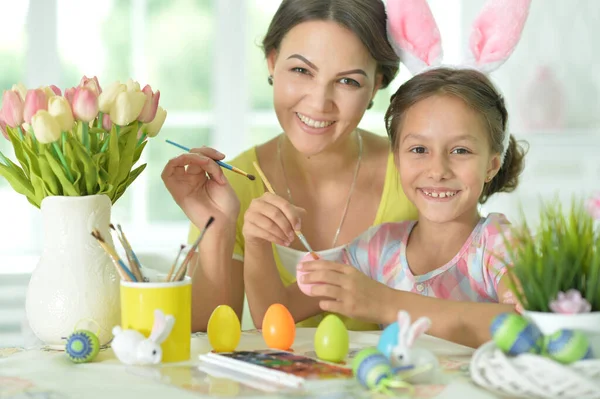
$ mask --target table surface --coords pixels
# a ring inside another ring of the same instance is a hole
[[[185,363],[167,364],[152,367],[126,366],[119,362],[110,348],[102,350],[94,362],[85,364],[72,364],[63,352],[44,349],[0,348],[0,399],[32,398],[57,399],[82,398],[91,399],[109,397],[113,399],[140,397],[145,399],[160,398],[247,397],[292,397],[365,398],[381,396],[366,391],[357,386],[343,392],[328,391],[285,393],[267,393],[253,389],[231,380],[212,376],[198,370],[198,355],[211,351],[206,334],[198,333],[192,336],[191,360]],[[425,335],[418,340],[416,345],[430,350],[438,356],[443,372],[442,380],[434,385],[416,385],[412,398],[418,399],[433,398],[447,399],[454,398],[486,399],[499,397],[474,385],[469,378],[469,361],[474,350],[446,341]],[[292,349],[297,353],[314,357],[313,340],[315,329],[297,329],[296,339]],[[376,346],[380,332],[350,332],[350,355],[365,347]],[[245,331],[237,350],[266,349],[259,331]]]

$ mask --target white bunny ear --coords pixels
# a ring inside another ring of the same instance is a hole
[[[154,321],[151,333],[149,339],[158,344],[164,342],[169,335],[173,327],[175,322],[175,318],[171,315],[165,316],[163,312],[159,309],[156,309],[154,313]]]
[[[405,65],[414,76],[429,67],[440,65],[442,58],[441,38],[438,27],[426,0],[387,0],[387,20],[388,40]]]
[[[410,327],[408,331],[406,336],[407,342],[407,346],[411,348],[417,338],[426,332],[430,327],[432,323],[430,319],[426,317],[421,317],[415,321]]]
[[[490,0],[484,7],[474,22],[469,40],[470,53],[465,64],[484,73],[490,73],[504,63],[512,53],[520,39],[522,31],[528,15],[531,0]]]

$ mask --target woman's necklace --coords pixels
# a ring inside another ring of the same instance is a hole
[[[359,150],[358,157],[356,164],[353,180],[352,182],[343,212],[340,222],[335,234],[331,248],[335,247],[341,230],[347,214],[348,209],[353,193],[356,183],[358,174],[360,167],[362,157],[363,147],[362,137],[359,130],[357,130],[357,138]],[[278,142],[277,154],[283,173],[289,202],[294,204],[291,192],[286,174],[284,165],[281,154],[281,143],[285,135],[282,135]]]

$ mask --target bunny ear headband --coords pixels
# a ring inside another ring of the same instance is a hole
[[[525,22],[527,18],[531,0],[489,0],[473,23],[469,39],[469,51],[463,62],[457,66],[477,70],[485,74],[492,72],[504,63],[512,53],[520,38]],[[440,33],[437,25],[426,0],[387,0],[388,34],[389,41],[403,63],[410,71],[414,75],[442,65],[443,54]],[[501,159],[503,163],[509,144],[510,134],[505,134]]]

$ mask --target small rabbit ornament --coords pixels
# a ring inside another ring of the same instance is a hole
[[[115,326],[112,331],[114,336],[111,346],[116,356],[122,363],[130,365],[152,365],[159,364],[162,359],[162,354],[161,343],[165,341],[171,332],[175,322],[175,318],[171,315],[165,315],[161,310],[157,309],[154,312],[154,323],[149,337],[147,338],[138,331],[129,329],[124,330],[119,326]]]
[[[413,348],[414,344],[417,338],[424,334],[431,327],[431,320],[426,317],[421,317],[411,324],[411,319],[409,313],[401,310],[398,314],[398,340],[396,345],[392,348],[389,356],[391,364],[395,368],[402,368],[408,366],[414,366],[415,375],[408,380],[413,383],[433,383],[436,378],[439,368],[439,363],[437,358],[431,351],[421,348]],[[423,372],[419,372],[418,369],[423,369]]]

